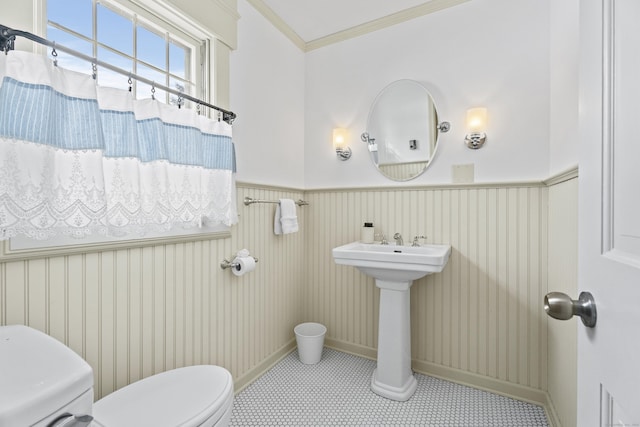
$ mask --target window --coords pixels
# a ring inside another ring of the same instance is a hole
[[[235,45],[235,23],[237,16],[233,10],[220,8],[218,3],[198,5],[185,4],[186,12],[199,17],[215,16],[217,20],[196,21],[167,1],[157,0],[34,0],[34,19],[38,16],[33,26],[39,34],[64,46],[167,86],[176,88],[206,101],[216,103],[211,88],[215,80],[215,67],[221,67],[222,80],[216,82],[226,100],[228,90],[227,71],[229,49]],[[67,238],[45,241],[32,240],[25,237],[14,238],[0,243],[0,261],[25,259],[65,254],[82,253],[126,247],[137,247],[165,243],[230,237],[230,227],[220,225],[162,233],[150,233],[143,238],[117,238],[97,236],[80,240]],[[127,89],[127,77],[106,69],[97,69],[97,80],[100,85]],[[91,64],[58,50],[58,60],[61,67],[91,74]],[[132,88],[138,98],[151,98],[151,86],[132,80]],[[166,103],[178,103],[177,97],[157,89],[154,98]],[[29,28],[30,23],[18,24],[16,28]],[[222,57],[223,61],[212,63],[212,57]],[[28,2],[19,2],[18,8],[25,6]]]
[[[47,38],[84,54],[146,78],[161,85],[167,86],[196,97],[205,98],[203,89],[207,86],[203,80],[206,50],[200,48],[207,45],[194,34],[189,34],[130,2],[121,3],[114,0],[47,0]],[[185,105],[183,100],[174,95],[133,79],[130,86],[138,99],[153,97],[161,102]],[[100,85],[123,88],[128,84],[127,77],[102,67],[97,68],[97,80]],[[90,64],[59,51],[57,58],[61,66],[81,72],[92,73]]]

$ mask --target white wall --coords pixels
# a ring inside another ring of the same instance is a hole
[[[511,2],[507,0],[473,1],[395,26],[307,53],[302,52],[244,0],[238,0],[238,49],[231,54],[231,108],[240,115],[234,127],[239,181],[298,188],[353,187],[398,185],[380,175],[370,161],[368,152],[358,136],[365,130],[369,107],[380,90],[395,79],[408,78],[422,82],[434,96],[441,119],[452,122],[452,131],[443,135],[435,162],[421,177],[405,184],[414,185],[451,182],[451,165],[475,163],[475,182],[499,182],[519,180],[543,179],[577,164],[578,143],[575,130],[577,125],[577,0],[548,1],[530,0]],[[470,151],[463,146],[465,110],[478,104],[489,107],[488,143],[482,150]],[[350,129],[354,155],[349,162],[338,162],[331,146],[331,131],[336,126]]]
[[[578,104],[579,22],[579,0],[550,1],[550,104],[549,108],[550,132],[550,167],[551,175],[560,172],[577,164],[579,151],[578,136]]]
[[[304,78],[304,54],[244,0],[239,0],[238,11],[241,17],[238,23],[238,50],[231,52],[231,109],[239,115],[234,124],[234,139],[237,157],[237,181],[300,188],[304,186]]]
[[[432,92],[441,119],[452,122],[452,130],[443,136],[435,161],[425,174],[406,185],[451,182],[451,165],[475,163],[476,182],[483,182],[542,179],[549,176],[549,4],[546,0],[495,0],[487,1],[475,0],[372,33],[309,52],[306,57],[305,100],[305,188],[384,186],[396,184],[380,175],[370,162],[365,145],[359,141],[359,134],[365,130],[369,106],[379,91],[393,80],[407,78],[421,82]],[[465,109],[479,105],[487,107],[489,112],[488,143],[482,150],[473,151],[463,146]],[[351,130],[353,157],[349,162],[338,161],[330,146],[330,134],[333,127],[345,127]]]

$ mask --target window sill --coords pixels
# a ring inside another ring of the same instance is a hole
[[[136,239],[125,238],[118,240],[105,237],[96,237],[91,241],[85,241],[81,243],[53,242],[40,242],[29,239],[11,239],[0,242],[0,262],[19,261],[47,257],[73,255],[105,251],[160,245],[231,238],[230,226],[211,227],[209,231],[195,230],[179,231],[183,234],[168,234]]]

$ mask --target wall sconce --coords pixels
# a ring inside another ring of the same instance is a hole
[[[487,109],[483,107],[473,108],[467,110],[467,116],[466,121],[469,132],[465,137],[465,142],[468,148],[473,149],[477,149],[482,147],[486,140],[486,134],[484,133],[487,121]]]
[[[339,128],[333,128],[333,144],[337,155],[339,159],[345,161],[349,159],[352,154],[352,150],[347,146],[347,142],[349,133],[347,129]]]

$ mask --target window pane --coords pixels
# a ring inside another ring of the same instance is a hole
[[[187,94],[193,95],[193,85],[190,83],[184,80],[171,77],[170,80],[169,87],[172,87],[171,88]]]
[[[92,47],[91,43],[81,39],[74,36],[69,33],[62,31],[52,27],[47,27],[47,38],[57,44],[59,44],[76,51],[80,52],[89,56],[93,56]],[[59,54],[62,52],[58,52]]]
[[[166,70],[166,44],[164,38],[157,34],[139,26],[137,29],[137,53],[138,59],[148,63],[161,69]]]
[[[99,67],[98,76],[98,83],[102,86],[114,87],[124,89],[128,88],[128,76],[117,73],[106,68]],[[115,53],[103,48],[98,48],[98,59],[109,64],[130,72],[133,70],[132,60],[122,55]]]
[[[132,60],[129,58],[101,47],[98,50],[98,59],[108,63],[129,72],[133,72]]]
[[[188,82],[181,79],[177,79],[171,76],[169,87],[170,87],[183,93],[188,94],[193,96],[193,85]],[[178,105],[178,96],[173,94],[169,94],[169,103],[173,105]],[[181,102],[182,107],[191,108],[191,103],[183,98]]]
[[[188,65],[186,58],[188,57],[188,50],[180,46],[170,42],[169,47],[169,69],[170,73],[177,76],[181,78],[185,78]]]
[[[123,9],[120,0],[45,0],[48,8],[48,31],[47,38],[90,57],[96,56],[99,60],[123,70],[133,72],[154,82],[158,85],[166,85],[194,96],[197,92],[192,73],[200,42],[187,34],[180,33],[180,39],[168,32],[163,23],[155,17],[143,14],[139,16],[135,12]],[[127,77],[103,67],[99,67],[97,79],[100,86],[110,86],[127,89]],[[93,73],[91,63],[58,51],[58,61],[61,66],[87,74]],[[138,98],[151,98],[151,85],[135,81],[135,93]],[[160,102],[177,103],[179,97],[160,90],[156,87],[154,97]]]
[[[47,38],[61,45],[92,57],[92,44],[63,31],[58,30],[49,26],[47,29]],[[62,67],[87,74],[92,74],[92,67],[90,63],[65,53],[60,50],[57,50],[57,54],[58,64]],[[52,58],[51,53],[52,49],[48,48],[48,57]]]
[[[98,3],[97,10],[97,38],[98,42],[113,48],[128,55],[133,55],[133,25],[132,21],[103,6]]]
[[[92,38],[92,0],[47,0],[47,14],[49,20],[64,26],[87,37]]]

